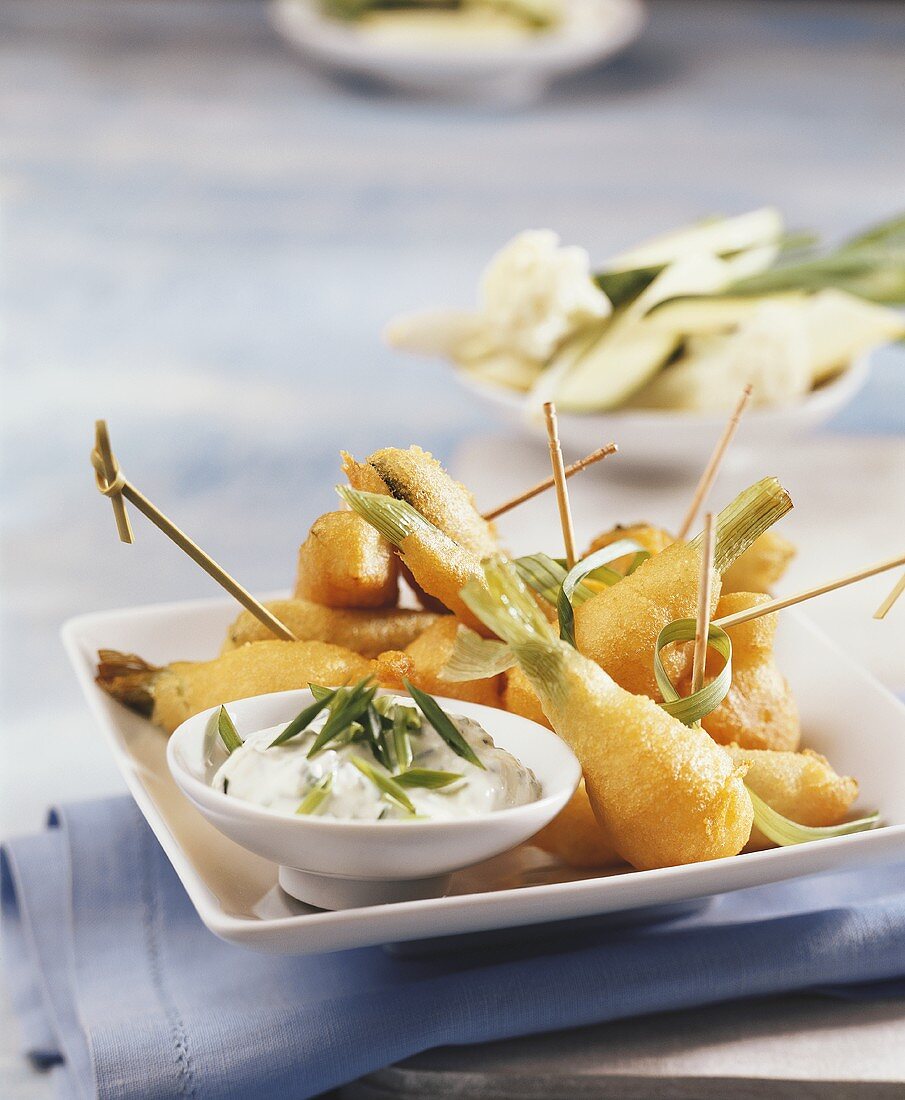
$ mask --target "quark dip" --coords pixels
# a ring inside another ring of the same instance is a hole
[[[285,815],[312,814],[327,818],[364,821],[428,819],[446,821],[471,817],[532,802],[541,797],[541,786],[534,773],[508,752],[496,746],[488,733],[474,719],[445,713],[431,697],[418,692],[419,706],[408,697],[374,696],[374,689],[358,684],[323,700],[323,709],[279,744],[274,744],[293,727],[278,726],[251,733],[242,744],[237,735],[229,756],[216,772],[210,784],[231,796]]]

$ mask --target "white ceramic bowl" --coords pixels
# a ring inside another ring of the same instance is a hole
[[[627,409],[601,413],[580,414],[560,412],[558,418],[563,447],[570,457],[577,458],[612,440],[617,442],[621,452],[634,461],[679,464],[705,462],[724,428],[728,414],[703,414],[657,410]],[[797,401],[772,408],[754,408],[747,411],[741,423],[734,448],[772,448],[817,428],[838,413],[864,385],[869,374],[870,356],[866,355],[856,360],[836,378]],[[463,372],[456,373],[464,386],[525,431],[546,439],[543,417],[531,415],[522,394],[476,380]]]
[[[280,865],[280,885],[292,896],[322,909],[340,909],[442,895],[451,872],[491,858],[523,842],[551,821],[574,793],[580,778],[580,765],[568,746],[547,729],[523,717],[478,704],[439,699],[445,710],[476,719],[498,743],[534,771],[542,787],[542,798],[525,805],[454,821],[346,821],[317,817],[292,817],[231,797],[211,787],[209,782],[225,756],[221,749],[209,759],[205,734],[214,708],[191,717],[174,732],[168,743],[167,763],[178,786],[202,814],[224,834],[247,849]],[[241,736],[289,721],[313,698],[307,689],[259,696],[229,703],[229,711]]]
[[[326,66],[348,74],[368,77],[415,93],[448,96],[461,99],[518,103],[535,99],[555,77],[587,68],[621,50],[639,34],[646,18],[641,0],[563,0],[565,12],[561,25],[546,33],[498,44],[392,42],[353,25],[323,17],[316,0],[272,0],[269,13],[274,26],[305,55]]]

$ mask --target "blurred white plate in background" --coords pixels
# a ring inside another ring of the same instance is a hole
[[[563,0],[564,15],[560,24],[548,31],[509,40],[470,43],[461,38],[445,41],[426,37],[423,45],[411,34],[394,36],[324,17],[316,0],[272,0],[269,13],[275,28],[310,58],[347,74],[369,77],[412,92],[480,101],[514,103],[530,101],[538,97],[553,78],[592,66],[619,51],[638,36],[646,19],[641,0]]]

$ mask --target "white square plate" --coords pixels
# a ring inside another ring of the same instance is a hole
[[[64,642],[86,696],[130,790],[208,928],[222,938],[255,949],[288,954],[318,953],[374,944],[418,940],[671,906],[733,890],[840,868],[890,860],[905,852],[905,707],[804,619],[791,611],[783,614],[777,645],[779,663],[792,684],[802,715],[805,744],[825,754],[838,771],[856,776],[862,786],[858,809],[880,811],[883,826],[874,831],[698,864],[649,871],[578,875],[530,845],[454,875],[447,897],[334,912],[313,909],[291,899],[278,888],[276,866],[240,848],[205,821],[176,788],[165,763],[165,736],[147,721],[114,701],[94,684],[96,653],[101,646],[136,653],[160,664],[177,658],[206,659],[217,652],[236,611],[231,601],[220,600],[177,603],[87,615],[68,621],[63,630]]]

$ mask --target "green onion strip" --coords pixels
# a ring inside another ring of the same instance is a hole
[[[675,620],[662,629],[656,641],[654,657],[654,669],[656,681],[664,700],[662,708],[686,725],[693,725],[717,708],[729,692],[732,680],[732,644],[727,632],[710,623],[707,644],[724,658],[724,667],[712,681],[690,695],[683,698],[672,683],[663,665],[660,653],[666,646],[678,642],[694,640],[696,632],[696,620],[688,618]]]
[[[592,597],[596,593],[589,586],[581,584],[585,580],[597,580],[611,587],[623,579],[623,574],[608,567],[610,563],[629,554],[635,554],[626,575],[634,571],[642,562],[652,555],[633,539],[620,539],[596,551],[576,564],[562,579],[556,598],[556,603],[562,639],[575,647],[574,622],[574,609]]]

